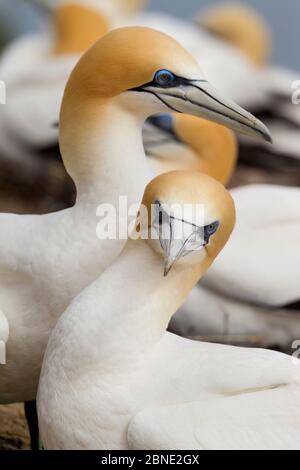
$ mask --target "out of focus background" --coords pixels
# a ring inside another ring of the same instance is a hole
[[[298,198],[300,189],[300,105],[292,101],[293,86],[300,78],[299,29],[300,3],[293,0],[247,0],[231,2],[229,12],[217,11],[208,19],[207,12],[217,6],[223,7],[230,2],[214,0],[147,0],[141,13],[129,9],[123,12],[126,17],[121,22],[137,23],[142,20],[163,29],[171,30],[179,41],[191,45],[192,53],[197,51],[198,31],[208,48],[204,61],[210,81],[266,123],[273,135],[274,145],[239,137],[239,161],[229,184],[230,189],[253,184],[267,184],[266,193],[272,202],[272,186],[281,185],[291,215],[295,197],[285,188],[296,188]],[[58,121],[61,98],[67,78],[89,39],[87,31],[81,31],[77,18],[74,26],[69,18],[55,14],[54,5],[62,0],[0,0],[0,79],[6,83],[6,105],[0,105],[0,211],[6,212],[43,214],[71,206],[75,200],[75,188],[63,166],[58,146]],[[230,302],[226,304],[228,298],[217,291],[218,302],[224,302],[229,315],[234,311],[245,312],[245,316],[230,320],[240,334],[233,337],[228,334],[229,324],[225,322],[222,332],[209,328],[212,334],[205,339],[248,346],[268,347],[288,352],[295,334],[300,336],[300,293],[281,305],[274,305],[263,297],[265,287],[261,285],[261,298],[243,299],[230,292]],[[22,406],[16,405],[0,406],[0,449],[29,449],[29,439]],[[278,203],[277,211],[270,211],[269,217],[275,229],[284,219],[285,206]],[[138,5],[134,0],[99,0],[99,7],[110,10],[108,5],[112,3]],[[291,246],[291,264],[297,260]],[[149,20],[147,15],[154,11],[159,14]],[[239,6],[254,9],[241,12]],[[88,0],[75,0],[79,2],[89,4]],[[279,291],[283,286],[275,286]],[[272,219],[274,212],[277,220]],[[289,245],[288,237],[284,242]]]
[[[266,18],[272,29],[274,43],[273,56],[273,60],[280,64],[296,68],[300,68],[300,57],[297,51],[297,43],[299,40],[299,27],[300,3],[290,0],[280,1],[282,0],[248,0],[243,2],[252,7]],[[227,3],[222,0],[188,0],[184,1],[174,0],[150,0],[148,8],[154,10],[159,10],[173,13],[181,17],[187,18],[192,16],[195,12],[215,5]]]
[[[298,51],[297,45],[299,41],[299,27],[300,3],[294,0],[274,0],[270,1],[266,0],[248,0],[243,2],[253,7],[266,18],[272,29],[274,45],[273,52],[273,60],[277,63],[296,68],[300,68],[300,57]],[[0,38],[7,37],[12,37],[16,34],[40,27],[41,16],[39,11],[31,5],[29,0],[1,0],[0,9],[1,25]],[[158,10],[172,13],[181,17],[188,18],[192,17],[193,13],[216,4],[225,4],[224,0],[188,0],[184,1],[178,0],[149,0],[146,10]]]

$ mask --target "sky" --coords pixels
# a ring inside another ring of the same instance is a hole
[[[274,43],[273,48],[273,63],[290,67],[300,71],[300,55],[298,51],[298,45],[300,41],[300,30],[299,26],[300,10],[300,0],[244,0],[244,2],[255,8],[265,17],[272,27]],[[38,25],[37,17],[30,12],[28,8],[29,0],[0,0],[0,23],[1,28],[0,35],[13,31],[17,24],[23,30],[27,30]],[[192,18],[193,14],[212,5],[219,3],[225,3],[226,0],[148,0],[148,9],[161,10],[184,17]],[[227,0],[230,2],[236,2],[239,0]]]

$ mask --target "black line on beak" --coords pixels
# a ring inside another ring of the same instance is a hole
[[[182,112],[173,107],[163,100],[159,95],[154,92],[153,91],[142,88],[137,88],[137,89],[130,90],[132,91],[143,92],[151,94],[161,101],[164,105],[168,107],[171,111],[179,113],[183,113]],[[172,96],[174,95],[169,95]]]
[[[198,103],[190,99],[186,100],[186,99],[177,95],[174,95],[170,93],[164,93],[165,96],[167,96],[181,100],[185,102],[189,102],[194,105],[200,108],[204,109],[213,113],[217,115],[225,117],[227,119],[240,124],[245,127],[251,129],[252,131],[254,130],[258,133],[266,140],[266,136],[267,137],[265,133],[259,129],[253,127],[248,124],[245,123],[228,115],[228,114],[217,111],[207,106],[201,105]],[[226,107],[230,110],[236,112],[229,107]],[[176,110],[174,107],[174,111],[179,112],[183,112]],[[268,139],[271,143],[272,141]],[[155,96],[157,95],[154,92]]]
[[[217,115],[222,116],[227,119],[243,126],[254,131],[254,130],[263,137],[263,139],[268,141],[268,142],[272,143],[271,138],[261,130],[253,127],[252,126],[230,116],[228,114],[217,111],[207,106],[202,105],[190,99],[186,99],[180,96],[169,93],[163,93],[163,95],[182,100],[182,101],[189,102],[194,105],[198,107],[206,110]],[[240,117],[245,118],[242,114],[237,111],[233,110],[230,106],[226,105],[211,95],[200,87],[194,84],[193,82],[198,82],[207,83],[207,80],[191,80],[177,77],[181,82],[179,86],[175,86],[175,88],[180,88],[180,86],[190,86],[196,88],[205,94],[219,104],[240,116]],[[147,87],[154,87],[162,89],[155,83],[151,82],[142,86],[128,90],[130,91],[143,92],[152,94],[171,110],[174,112],[181,113],[182,115],[182,111],[177,110],[176,108],[164,101],[162,97],[158,94],[151,90],[147,89]],[[174,87],[170,87],[169,90],[170,90]]]
[[[190,86],[195,88],[202,92],[207,96],[219,104],[228,109],[234,112],[240,116],[244,118],[246,118],[239,112],[234,110],[229,106],[225,104],[216,98],[208,92],[200,87],[194,84],[190,84]]]

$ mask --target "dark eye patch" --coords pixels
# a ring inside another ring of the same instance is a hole
[[[152,81],[148,83],[142,85],[131,89],[128,91],[147,91],[147,88],[151,87],[162,88],[172,88],[181,86],[193,85],[193,82],[199,82],[199,80],[186,79],[186,78],[178,76],[172,72],[165,69],[163,69],[156,72]]]

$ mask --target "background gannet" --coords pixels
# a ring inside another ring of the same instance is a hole
[[[154,220],[148,220],[147,214],[140,217],[147,222],[149,234],[154,228],[160,239],[130,240],[118,260],[105,273],[74,300],[60,319],[49,340],[42,369],[38,395],[38,412],[42,440],[46,449],[150,449],[272,449],[276,448],[299,449],[300,417],[299,361],[294,363],[289,356],[264,350],[251,350],[189,341],[166,332],[169,319],[227,242],[234,225],[235,217],[234,203],[224,187],[209,177],[197,172],[175,172],[161,175],[148,185],[142,202],[149,209],[154,206]],[[185,204],[201,204],[204,208],[204,218],[190,217],[183,211],[180,218],[176,211]],[[176,204],[176,210],[172,211],[172,204]]]
[[[270,59],[271,55],[272,41],[270,28],[265,19],[254,10],[244,3],[228,3],[224,2],[221,4],[215,5],[206,10],[202,10],[196,17],[197,23],[203,28],[223,39],[241,51],[256,65],[260,67],[265,65]]]
[[[60,146],[65,165],[77,188],[77,203],[70,209],[42,216],[20,216],[12,214],[1,214],[0,251],[0,269],[1,273],[0,306],[10,326],[10,335],[7,344],[7,365],[0,370],[0,400],[3,404],[34,399],[42,358],[49,334],[60,315],[75,296],[109,265],[121,252],[126,240],[99,240],[96,235],[97,220],[96,211],[100,203],[109,203],[118,208],[119,196],[127,196],[128,207],[140,200],[146,183],[151,179],[152,171],[145,155],[142,142],[142,125],[146,118],[153,114],[177,111],[207,118],[241,132],[262,138],[270,139],[266,127],[251,115],[216,91],[204,78],[197,62],[173,39],[160,32],[140,27],[117,29],[106,35],[84,54],[72,73],[67,85],[62,106],[60,124]]]
[[[172,115],[162,115],[151,118],[147,121],[143,131],[143,139],[145,150],[149,160],[157,175],[174,170],[196,170],[211,176],[225,185],[229,183],[235,169],[238,155],[237,141],[234,133],[225,127],[200,118],[189,115],[179,114]]]
[[[265,89],[265,99],[249,103],[249,109],[266,122],[271,131],[273,138],[273,146],[255,143],[246,139],[240,139],[241,150],[240,155],[240,160],[248,165],[281,171],[289,173],[300,172],[300,149],[298,135],[300,119],[299,108],[292,103],[292,86],[298,79],[300,73],[270,64],[272,45],[272,37],[270,29],[265,19],[254,10],[243,4],[224,3],[201,12],[197,17],[197,21],[202,27],[242,52],[256,67],[256,74],[258,73]],[[242,81],[244,74],[240,74],[240,86],[247,92]],[[257,76],[252,74],[252,80],[256,80]],[[235,79],[239,80],[239,74]]]
[[[238,342],[240,338],[251,338],[258,343],[269,347],[276,346],[288,351],[292,346],[293,341],[299,339],[300,331],[300,299],[299,287],[300,269],[299,237],[300,229],[300,189],[269,185],[249,185],[231,191],[237,210],[237,223],[236,230],[222,253],[199,287],[194,290],[184,306],[173,318],[170,325],[171,331],[187,336],[212,336]],[[294,309],[289,311],[289,306]]]

